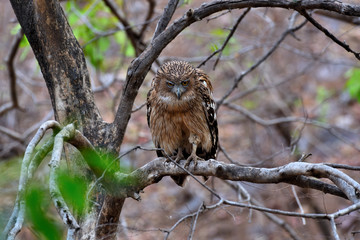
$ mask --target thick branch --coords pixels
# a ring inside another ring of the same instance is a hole
[[[330,168],[323,164],[315,164],[300,162],[294,162],[280,167],[272,168],[261,168],[247,167],[224,163],[212,160],[198,162],[196,167],[191,163],[188,170],[194,175],[207,176],[214,176],[224,180],[245,181],[264,184],[285,182],[305,188],[311,188],[345,198],[348,198],[339,188],[333,185],[322,182],[318,180],[309,178],[309,177],[326,178],[336,177],[346,181],[349,185],[349,189],[356,191],[360,190],[360,185],[345,174],[336,169]],[[164,176],[173,176],[186,175],[182,169],[176,167],[171,163],[164,163],[164,158],[158,158],[129,174],[117,173],[118,190],[117,194],[129,196],[133,197],[133,192],[139,192],[147,186],[157,182]]]
[[[63,124],[76,121],[83,129],[84,133],[88,138],[91,134],[98,138],[99,134],[97,130],[94,134],[94,123],[102,121],[99,112],[94,103],[94,98],[91,91],[90,80],[83,52],[79,44],[74,36],[58,0],[48,0],[20,1],[10,0],[11,3],[18,20],[32,48],[36,58],[39,64],[49,92],[56,120]]]
[[[153,39],[157,37],[160,33],[164,31],[168,25],[175,11],[178,4],[179,0],[169,0],[167,6],[165,6],[163,13],[156,27],[155,32],[153,36]]]

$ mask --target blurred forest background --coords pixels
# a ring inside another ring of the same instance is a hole
[[[221,100],[233,87],[234,83],[242,73],[246,73],[237,87],[218,109],[220,145],[218,161],[260,167],[275,167],[300,159],[303,153],[313,155],[304,161],[315,163],[323,162],[359,166],[360,136],[360,64],[353,54],[347,52],[308,22],[292,34],[287,34],[284,40],[279,42],[289,28],[300,25],[305,19],[300,15],[294,16],[292,11],[282,9],[256,8],[247,13],[224,48],[223,44],[244,10],[224,11],[194,24],[183,31],[162,53],[158,59],[159,63],[172,59],[184,60],[206,71],[213,81],[215,100]],[[0,229],[4,228],[12,209],[17,190],[22,155],[29,141],[42,122],[53,118],[51,104],[47,89],[37,62],[25,38],[22,39],[13,62],[16,78],[17,109],[4,110],[12,97],[9,73],[6,61],[20,28],[8,1],[0,1],[0,150]],[[75,35],[83,48],[85,53],[97,104],[104,119],[109,122],[113,120],[128,66],[136,52],[121,23],[102,0],[84,1],[63,1],[62,5]],[[118,234],[120,239],[162,239],[167,234],[164,230],[169,229],[181,218],[197,210],[203,201],[211,203],[212,199],[206,190],[189,177],[184,188],[177,187],[167,176],[160,182],[146,188],[140,203],[128,198],[121,216],[121,230]],[[271,185],[253,184],[244,182],[236,183],[211,178],[206,184],[228,199],[241,200],[236,188],[243,187],[258,204],[271,208],[297,212],[332,212],[347,205],[346,200],[317,191],[298,188],[283,184]],[[281,225],[268,219],[264,213],[236,207],[223,206],[199,215],[194,239],[290,239],[288,234]],[[122,147],[121,154],[136,146],[153,147],[146,119],[146,95],[155,72],[159,66],[155,63],[140,90]],[[167,1],[162,0],[152,1],[138,0],[126,1],[116,0],[117,5],[133,29],[140,30],[144,24],[149,5],[155,2],[153,15],[145,22],[150,26],[144,34],[145,43],[151,39],[158,19]],[[338,18],[325,12],[317,11],[312,16],[338,38],[348,44],[356,52],[360,52],[360,19]],[[62,236],[65,229],[51,203],[46,188],[49,167],[44,163],[37,175],[39,185],[36,189],[34,204],[39,204],[38,213],[42,213],[48,226]],[[293,228],[300,239],[330,239],[330,227],[327,221],[278,216]],[[360,238],[360,214],[354,212],[336,220],[338,232],[343,239]],[[137,168],[157,157],[154,152],[138,150],[125,155],[122,160],[131,168]],[[22,231],[17,239],[47,239],[49,235],[39,233],[33,220],[29,217],[26,230]],[[178,225],[170,235],[168,239],[186,239],[191,229],[191,218]],[[172,19],[180,17],[190,8],[197,8],[204,1],[188,0],[181,3]],[[254,69],[246,72],[272,49],[273,53]],[[356,180],[360,182],[359,174],[346,172]],[[220,51],[210,59],[206,59],[216,51]]]

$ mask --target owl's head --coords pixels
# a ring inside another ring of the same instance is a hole
[[[163,64],[159,69],[155,77],[156,79],[155,83],[157,90],[161,95],[161,97],[170,101],[174,101],[190,99],[194,97],[194,91],[190,90],[193,89],[197,79],[196,69],[188,63],[183,61],[171,61]]]

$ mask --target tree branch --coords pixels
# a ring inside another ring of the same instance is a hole
[[[139,39],[141,39],[142,41],[145,32],[149,25],[151,19],[154,14],[154,10],[156,5],[156,1],[154,0],[147,0],[147,1],[149,5],[147,15],[145,19],[139,34]]]
[[[289,34],[293,34],[296,31],[302,28],[306,23],[306,21],[304,21],[300,24],[296,26],[292,26],[292,21],[290,21],[290,24],[287,30],[284,31],[280,37],[270,49],[255,63],[248,69],[240,74],[234,81],[233,85],[228,91],[221,99],[217,101],[217,108],[216,106],[217,110],[221,104],[222,105],[226,99],[227,98],[228,98],[237,87],[239,83],[243,80],[245,76],[252,72],[255,69],[268,58],[272,55],[272,54],[279,46],[285,39]]]
[[[360,189],[360,185],[347,175],[336,169],[327,166],[323,164],[314,164],[302,162],[293,162],[286,165],[274,168],[261,168],[247,167],[224,163],[212,160],[198,162],[197,166],[190,164],[188,169],[193,175],[206,176],[214,176],[223,179],[237,181],[246,181],[254,183],[260,183],[264,184],[285,182],[305,188],[312,188],[341,197],[351,199],[351,198],[339,190],[338,186],[330,185],[318,180],[313,180],[308,177],[323,178],[327,178],[331,180],[332,176],[345,181],[348,185],[348,191],[356,192]],[[129,174],[120,173],[116,173],[116,180],[118,188],[117,194],[120,196],[132,196],[134,192],[138,193],[147,186],[157,182],[164,176],[178,176],[187,174],[180,168],[174,167],[173,163],[164,163],[164,158],[158,158]],[[358,199],[352,199],[354,203]],[[184,161],[180,164],[183,165]]]
[[[167,5],[165,7],[162,15],[158,22],[154,33],[153,38],[154,39],[161,33],[165,30],[169,23],[177,7],[179,0],[169,0]]]
[[[134,101],[140,87],[152,64],[157,58],[165,47],[181,32],[188,26],[209,16],[214,13],[225,10],[248,8],[269,7],[274,7],[288,9],[292,9],[298,11],[305,9],[320,9],[337,12],[344,15],[355,16],[360,16],[360,5],[341,3],[337,1],[333,0],[326,1],[314,0],[290,1],[280,0],[267,1],[259,0],[229,1],[218,0],[203,4],[198,8],[194,10],[190,9],[186,13],[153,39],[146,49],[133,61],[127,72],[126,83],[116,115],[111,127],[111,134],[118,136],[118,138],[110,144],[109,149],[114,149],[118,151],[123,140],[125,132],[131,113]]]
[[[341,41],[337,38],[325,28],[318,22],[307,13],[306,10],[301,10],[300,13],[301,14],[311,23],[318,29],[324,33],[329,38],[347,51],[354,54],[355,57],[359,60],[360,60],[360,53],[352,50],[349,45],[344,42]]]
[[[72,138],[75,131],[75,128],[73,124],[70,124],[66,126],[56,135],[53,148],[51,160],[49,164],[50,168],[50,172],[49,185],[50,195],[54,203],[54,205],[60,216],[64,224],[68,226],[68,230],[73,231],[80,230],[80,227],[76,220],[71,213],[60,191],[58,184],[58,170],[64,145],[64,141]]]
[[[8,54],[5,58],[4,60],[7,66],[9,76],[10,88],[11,103],[0,106],[0,116],[4,114],[8,111],[14,108],[18,108],[19,106],[17,97],[16,86],[16,75],[14,67],[14,60],[17,52],[20,45],[21,39],[23,38],[24,34],[21,28],[17,34],[16,34],[14,39],[10,47],[10,50]]]
[[[203,65],[205,65],[208,60],[209,60],[215,55],[219,53],[220,53],[215,61],[213,68],[214,70],[221,57],[223,51],[228,43],[235,32],[237,28],[240,23],[251,9],[252,8],[247,8],[238,19],[232,28],[230,32],[226,38],[220,49],[219,49],[215,51],[203,61],[196,67],[199,68]]]
[[[43,137],[46,131],[51,128],[54,129],[54,132],[58,132],[60,129],[60,125],[55,121],[48,121],[43,123],[35,135],[30,142],[26,149],[24,157],[22,163],[19,184],[17,197],[15,201],[15,206],[7,225],[4,230],[3,235],[7,237],[7,239],[15,239],[15,237],[20,230],[22,226],[24,220],[25,208],[25,196],[27,184],[33,175],[35,168],[28,166],[32,166],[31,163],[34,158],[32,158],[36,146]],[[36,162],[40,162],[39,157],[43,156],[44,152],[48,152],[52,144],[47,144],[45,151],[43,148],[40,154],[35,155]]]

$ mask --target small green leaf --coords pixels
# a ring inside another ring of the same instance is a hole
[[[354,68],[350,70],[344,75],[349,78],[348,79],[345,85],[345,86],[349,93],[352,98],[357,99],[358,102],[360,102],[360,69],[358,68]]]
[[[215,43],[211,43],[210,48],[211,51],[214,52],[218,50],[219,48],[217,44]]]

